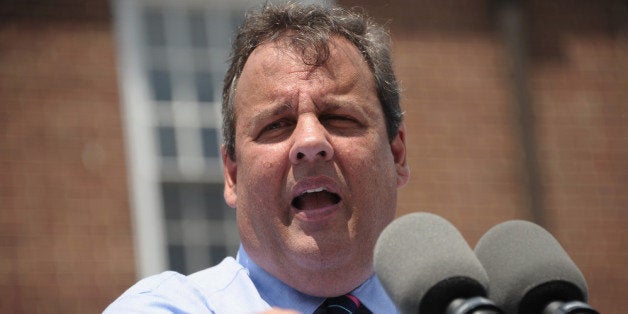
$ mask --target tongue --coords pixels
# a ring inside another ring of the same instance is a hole
[[[307,193],[298,197],[294,200],[293,204],[297,209],[302,210],[307,210],[321,208],[333,205],[339,202],[339,197],[335,194],[324,191],[321,192]]]

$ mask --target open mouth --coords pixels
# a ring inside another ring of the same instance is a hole
[[[340,202],[341,198],[338,194],[330,192],[323,188],[314,189],[305,191],[296,197],[292,201],[292,206],[298,210],[305,210],[321,208],[334,205]]]

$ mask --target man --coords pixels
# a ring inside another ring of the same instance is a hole
[[[359,14],[342,9],[289,4],[277,7],[269,6],[247,17],[234,43],[231,67],[226,75],[223,92],[224,144],[222,150],[226,202],[235,209],[242,243],[237,259],[227,258],[221,264],[188,276],[168,272],[142,280],[126,292],[108,308],[105,312],[149,311],[203,313],[250,313],[291,309],[303,313],[333,313],[333,309],[360,308],[357,313],[395,313],[396,309],[385,293],[373,271],[373,247],[380,233],[394,218],[398,188],[407,182],[410,173],[406,161],[405,133],[399,102],[398,88],[392,68],[387,34],[381,27]]]

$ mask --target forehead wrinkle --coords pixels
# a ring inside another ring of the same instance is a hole
[[[289,44],[281,43],[286,40],[280,40],[267,43],[261,45],[254,50],[251,55],[256,54],[265,49],[271,53],[264,55],[263,59],[260,63],[258,71],[260,75],[272,77],[284,70],[284,67],[286,63],[294,65],[293,70],[284,73],[284,75],[290,75],[302,73],[304,74],[298,76],[302,79],[307,79],[314,69],[314,67],[305,63],[301,54],[293,49]]]
[[[300,52],[294,50],[294,47],[287,43],[285,38],[275,41],[263,44],[254,50],[253,54],[259,53],[261,49],[265,48],[272,53],[264,56],[255,72],[258,77],[265,77],[272,80],[286,80],[289,84],[295,80],[306,81],[310,87],[318,82],[323,82],[327,80],[342,84],[334,89],[340,92],[344,92],[352,89],[360,80],[356,79],[359,75],[359,69],[364,68],[370,73],[370,70],[363,57],[352,43],[341,37],[334,36],[328,43],[330,50],[330,56],[325,63],[317,66],[313,65],[309,65],[304,62],[304,55]],[[294,66],[290,71],[281,73],[285,68],[286,62]],[[285,85],[283,90],[279,85],[274,92],[286,91],[284,89],[290,87]],[[338,70],[341,68],[351,68],[348,73],[344,73]]]
[[[283,114],[291,110],[298,110],[302,101],[301,96],[307,96],[318,112],[327,111],[333,111],[359,100],[358,99],[339,101],[340,99],[355,93],[362,95],[367,94],[369,90],[374,89],[374,79],[365,77],[360,69],[365,69],[367,74],[371,74],[370,70],[363,57],[351,43],[341,38],[333,38],[330,42],[330,57],[323,65],[315,66],[305,64],[299,53],[277,42],[270,42],[262,45],[254,50],[249,61],[256,57],[262,57],[261,62],[252,67],[250,63],[245,66],[248,70],[249,79],[256,77],[249,88],[258,91],[255,102],[260,101],[264,103],[277,103],[267,108],[260,110],[245,124],[251,126],[264,119]],[[264,90],[260,87],[270,80],[275,83],[273,88]],[[291,69],[286,70],[286,63],[293,65]],[[257,55],[265,50],[271,54]],[[306,83],[304,85],[296,82]]]

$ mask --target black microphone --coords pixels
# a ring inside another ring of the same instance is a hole
[[[445,219],[433,214],[425,213],[414,213],[400,217],[387,226],[379,237],[374,249],[374,264],[375,270],[385,290],[402,313],[407,314],[423,313],[428,314],[487,314],[502,313],[490,300],[486,299],[488,277],[481,264],[458,230]]]
[[[530,222],[522,221],[509,221],[498,225],[489,230],[479,241],[475,249],[475,253],[484,266],[490,281],[489,290],[489,297],[497,303],[506,313],[529,314],[588,314],[597,312],[586,303],[588,291],[584,277],[578,268],[555,238],[543,228]]]

